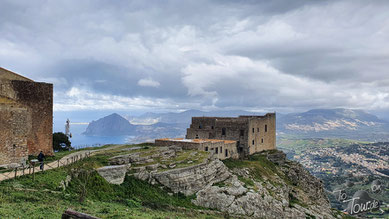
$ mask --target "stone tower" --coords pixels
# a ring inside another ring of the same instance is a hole
[[[237,150],[240,156],[243,157],[265,150],[271,150],[276,148],[276,117],[275,113],[268,113],[263,116],[250,116],[228,117],[192,117],[192,122],[187,131],[186,139],[209,139],[232,140],[237,141]]]
[[[14,163],[18,163],[23,159],[27,159],[28,155],[36,155],[41,151],[48,155],[53,155],[52,140],[53,104],[53,84],[35,82],[32,80],[0,67],[0,164]]]

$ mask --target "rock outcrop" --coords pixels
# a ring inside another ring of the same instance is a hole
[[[127,165],[116,165],[112,166],[107,166],[100,168],[97,169],[97,172],[105,179],[110,183],[113,184],[122,184],[125,178],[125,177],[127,170],[130,167]]]
[[[158,173],[150,173],[147,180],[153,184],[158,183],[168,188],[176,193],[180,192],[186,195],[191,195],[208,186],[225,180],[231,176],[231,174],[228,169],[220,160],[216,159],[212,159],[205,162],[201,164],[184,168],[180,168],[166,171]],[[144,171],[133,175],[138,178],[145,175]]]
[[[273,152],[270,157],[275,158],[276,163],[282,164],[275,170],[280,176],[276,175],[271,179],[265,177],[262,181],[254,178],[256,173],[251,168],[236,168],[232,170],[231,177],[221,183],[206,187],[196,193],[196,198],[193,203],[200,206],[216,209],[230,214],[234,214],[250,216],[257,218],[304,218],[308,217],[325,218],[334,218],[331,213],[329,202],[324,194],[323,187],[320,181],[311,175],[304,169],[299,164],[285,160],[282,152]],[[237,179],[240,177],[243,181]],[[286,182],[290,177],[290,181]]]
[[[133,151],[133,153],[116,156],[109,159],[109,163],[115,165],[96,169],[109,183],[122,184],[126,174],[131,174],[136,178],[152,184],[161,186],[175,193],[182,193],[186,195],[196,194],[196,198],[192,202],[196,205],[221,211],[229,214],[261,218],[333,218],[329,202],[324,192],[322,182],[313,176],[298,163],[287,160],[284,153],[276,150],[263,152],[252,156],[247,160],[227,160],[223,162],[211,155],[198,161],[199,152],[182,151],[180,147],[173,146],[157,148],[150,151]],[[197,161],[192,165],[187,165]]]

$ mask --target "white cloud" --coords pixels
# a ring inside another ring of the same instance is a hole
[[[339,107],[389,110],[388,67],[389,47],[387,43],[388,38],[389,4],[383,1],[370,2],[345,0],[324,2],[312,1],[287,4],[276,1],[264,4],[260,1],[248,3],[241,1],[223,2],[223,8],[218,1],[188,1],[184,5],[172,0],[162,4],[158,2],[152,4],[140,2],[132,4],[111,3],[99,5],[69,0],[65,3],[47,2],[43,10],[41,4],[17,4],[12,1],[4,2],[0,10],[0,65],[32,78],[54,83],[55,92],[55,110],[88,109],[166,107],[170,104],[176,108],[205,108],[230,107],[256,109],[304,108]]]
[[[154,87],[156,88],[160,86],[160,83],[157,81],[153,80],[150,78],[143,78],[145,79],[141,79],[138,81],[138,85],[140,86],[149,87]]]

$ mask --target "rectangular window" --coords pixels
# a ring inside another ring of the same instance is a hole
[[[256,144],[255,143],[254,139],[253,141],[252,139],[252,145]]]
[[[225,137],[226,133],[226,128],[222,128],[222,135],[224,135]]]
[[[267,132],[267,125],[265,125],[265,132]]]
[[[254,133],[255,132],[255,128],[252,128],[252,132]]]
[[[242,136],[243,138],[244,134],[244,130],[240,130],[240,136]]]
[[[229,150],[225,149],[225,157],[228,157],[228,151]]]
[[[218,154],[218,148],[215,148],[215,153]]]
[[[264,141],[262,137],[261,142],[262,144]]]
[[[211,126],[211,129],[214,129],[214,126]]]
[[[208,151],[208,147],[205,147],[205,151]]]

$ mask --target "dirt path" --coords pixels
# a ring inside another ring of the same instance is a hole
[[[75,152],[71,154],[65,156],[58,160],[47,163],[44,164],[44,171],[57,168],[60,167],[65,166],[78,161],[85,158],[86,157],[92,156],[100,152],[113,149],[117,147],[121,147],[123,145],[116,145],[105,148],[93,150],[86,150]],[[15,178],[15,176],[20,176],[32,174],[36,172],[40,172],[40,164],[36,163],[34,168],[30,168],[26,167],[23,169],[24,168],[19,168],[19,170],[15,171],[15,170],[3,173],[0,173],[0,182],[6,180]]]

